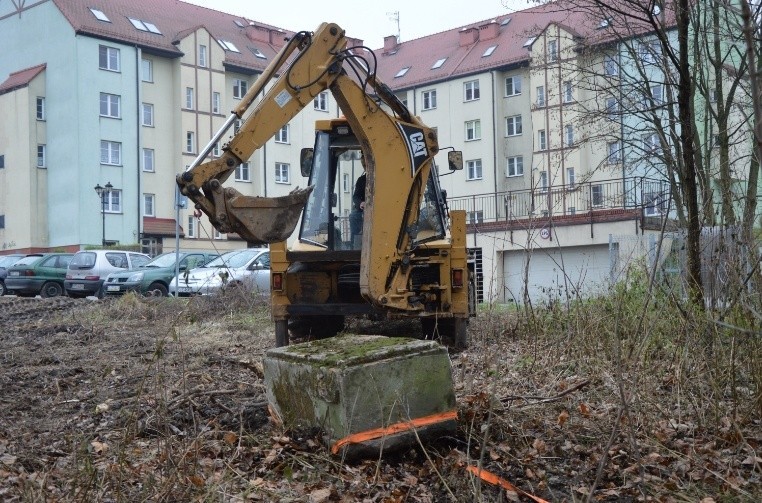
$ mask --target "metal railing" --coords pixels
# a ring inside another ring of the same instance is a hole
[[[620,179],[589,182],[494,193],[479,194],[451,198],[447,201],[451,210],[466,210],[468,223],[507,222],[534,218],[569,217],[605,210],[627,210],[642,209],[644,216],[656,216],[663,215],[668,211],[671,194],[668,181],[641,177],[631,177]]]

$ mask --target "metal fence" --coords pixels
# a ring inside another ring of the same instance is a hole
[[[671,194],[668,181],[639,177],[534,188],[514,191],[480,194],[452,198],[448,200],[450,209],[466,211],[469,223],[477,223],[507,221],[527,219],[535,217],[563,217],[604,210],[642,208],[645,216],[655,216],[664,215],[668,211]]]

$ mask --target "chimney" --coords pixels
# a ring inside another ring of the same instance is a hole
[[[398,44],[397,37],[394,35],[391,35],[384,37],[384,53],[391,53],[396,51]]]
[[[363,46],[363,40],[351,37],[347,37],[347,47],[351,48],[354,47]]]
[[[496,38],[499,34],[499,24],[494,20],[489,23],[479,26],[479,40],[488,40]]]
[[[285,43],[285,39],[286,35],[284,31],[280,29],[273,29],[269,31],[269,43],[274,46],[279,47],[283,46]]]
[[[270,43],[270,30],[266,28],[258,26],[254,23],[250,22],[248,26],[245,27],[245,32],[247,37],[253,42]]]
[[[479,30],[475,28],[463,28],[460,32],[460,37],[459,44],[461,47],[470,45],[474,43],[479,40]]]

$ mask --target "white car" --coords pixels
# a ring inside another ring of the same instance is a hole
[[[217,292],[224,288],[233,286],[238,287],[242,286],[256,292],[266,293],[270,291],[270,263],[269,250],[265,248],[249,248],[228,252],[213,260],[203,267],[196,268],[182,273],[171,281],[169,285],[169,294],[176,296],[209,295]]]

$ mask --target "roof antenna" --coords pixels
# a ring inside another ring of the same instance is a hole
[[[400,21],[399,11],[395,11],[393,12],[387,12],[388,17],[389,15],[389,20],[394,21],[396,22],[397,28],[396,39],[397,37],[397,43],[401,43],[400,26]]]

